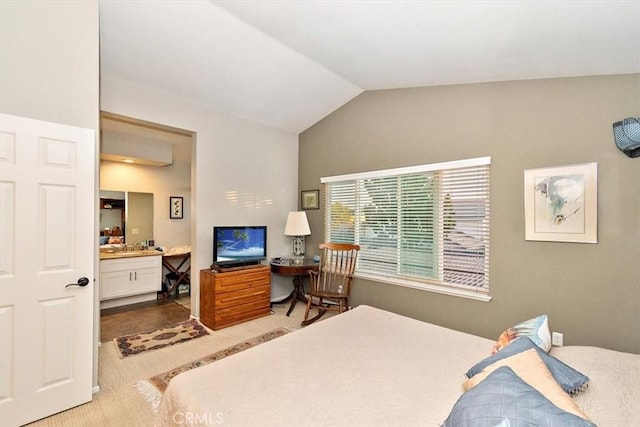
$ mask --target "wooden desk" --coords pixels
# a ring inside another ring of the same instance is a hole
[[[168,255],[162,255],[162,264],[170,273],[174,273],[176,277],[176,281],[170,287],[163,296],[166,298],[170,297],[175,290],[177,296],[180,283],[185,283],[190,285],[190,277],[189,275],[191,264],[185,265],[190,259],[190,252],[182,254]],[[176,268],[173,263],[172,264],[171,260],[181,260]]]
[[[304,259],[302,264],[293,264],[289,263],[283,264],[270,263],[272,273],[285,276],[293,276],[293,281],[294,289],[288,297],[278,302],[279,303],[283,303],[291,300],[291,304],[286,314],[288,317],[299,300],[307,304],[307,299],[304,292],[303,278],[308,275],[310,271],[318,271],[319,263],[313,261],[313,259]]]

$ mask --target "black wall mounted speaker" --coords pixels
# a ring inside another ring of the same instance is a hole
[[[613,128],[615,143],[618,148],[629,157],[633,158],[640,157],[640,118],[635,118],[631,117],[618,122],[613,123]]]

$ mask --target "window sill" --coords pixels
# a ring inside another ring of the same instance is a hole
[[[421,282],[417,282],[405,279],[375,275],[363,273],[355,273],[354,277],[377,282],[405,287],[432,292],[453,296],[477,300],[487,302],[491,301],[491,296],[487,294],[458,288],[442,286]]]

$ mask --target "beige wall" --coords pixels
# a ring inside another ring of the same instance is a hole
[[[1,1],[0,6],[0,80],[1,87],[0,112],[98,130],[98,82],[99,62],[98,1],[51,1]]]
[[[355,280],[352,303],[371,305],[449,327],[492,338],[513,323],[544,313],[548,313],[552,330],[563,332],[565,345],[596,345],[640,354],[640,267],[640,159],[629,159],[614,146],[611,123],[627,117],[640,115],[640,74],[630,75],[492,83],[365,92],[300,135],[299,189],[320,188],[320,177],[372,170],[484,156],[492,156],[491,239],[491,302],[484,302],[362,280]],[[598,162],[598,244],[524,241],[523,173],[525,169],[584,163]],[[322,239],[322,215],[321,211],[307,211],[313,231],[306,248],[315,248]]]
[[[0,112],[91,129],[98,135],[99,119],[99,32],[98,1],[0,1]],[[98,340],[96,337],[94,349],[94,390],[98,388],[97,355]],[[96,308],[94,319],[94,335],[98,338],[99,312]],[[97,249],[98,200],[96,191],[95,216]],[[96,176],[99,149],[96,136]],[[94,292],[94,304],[99,307],[98,292]],[[94,271],[98,271],[98,261],[96,252]]]

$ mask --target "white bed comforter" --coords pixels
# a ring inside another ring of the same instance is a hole
[[[436,426],[444,420],[461,393],[466,370],[490,353],[494,341],[429,324],[366,306],[359,307],[206,366],[189,371],[174,378],[165,392],[156,421],[156,426],[189,425],[188,420],[196,421],[191,425],[267,426]]]
[[[189,371],[174,378],[165,392],[155,426],[188,425],[262,426],[438,426],[446,417],[463,390],[464,372],[490,354],[494,341],[426,323],[367,306],[360,306],[354,309],[206,366]],[[590,377],[592,382],[586,391],[575,397],[577,404],[599,427],[640,426],[640,355],[624,353],[592,347],[564,347],[552,349],[551,354]]]
[[[551,350],[550,354],[588,376],[590,380],[588,388],[574,397],[575,402],[590,419],[600,427],[640,426],[640,355],[621,352],[596,347],[576,346],[555,347]]]

